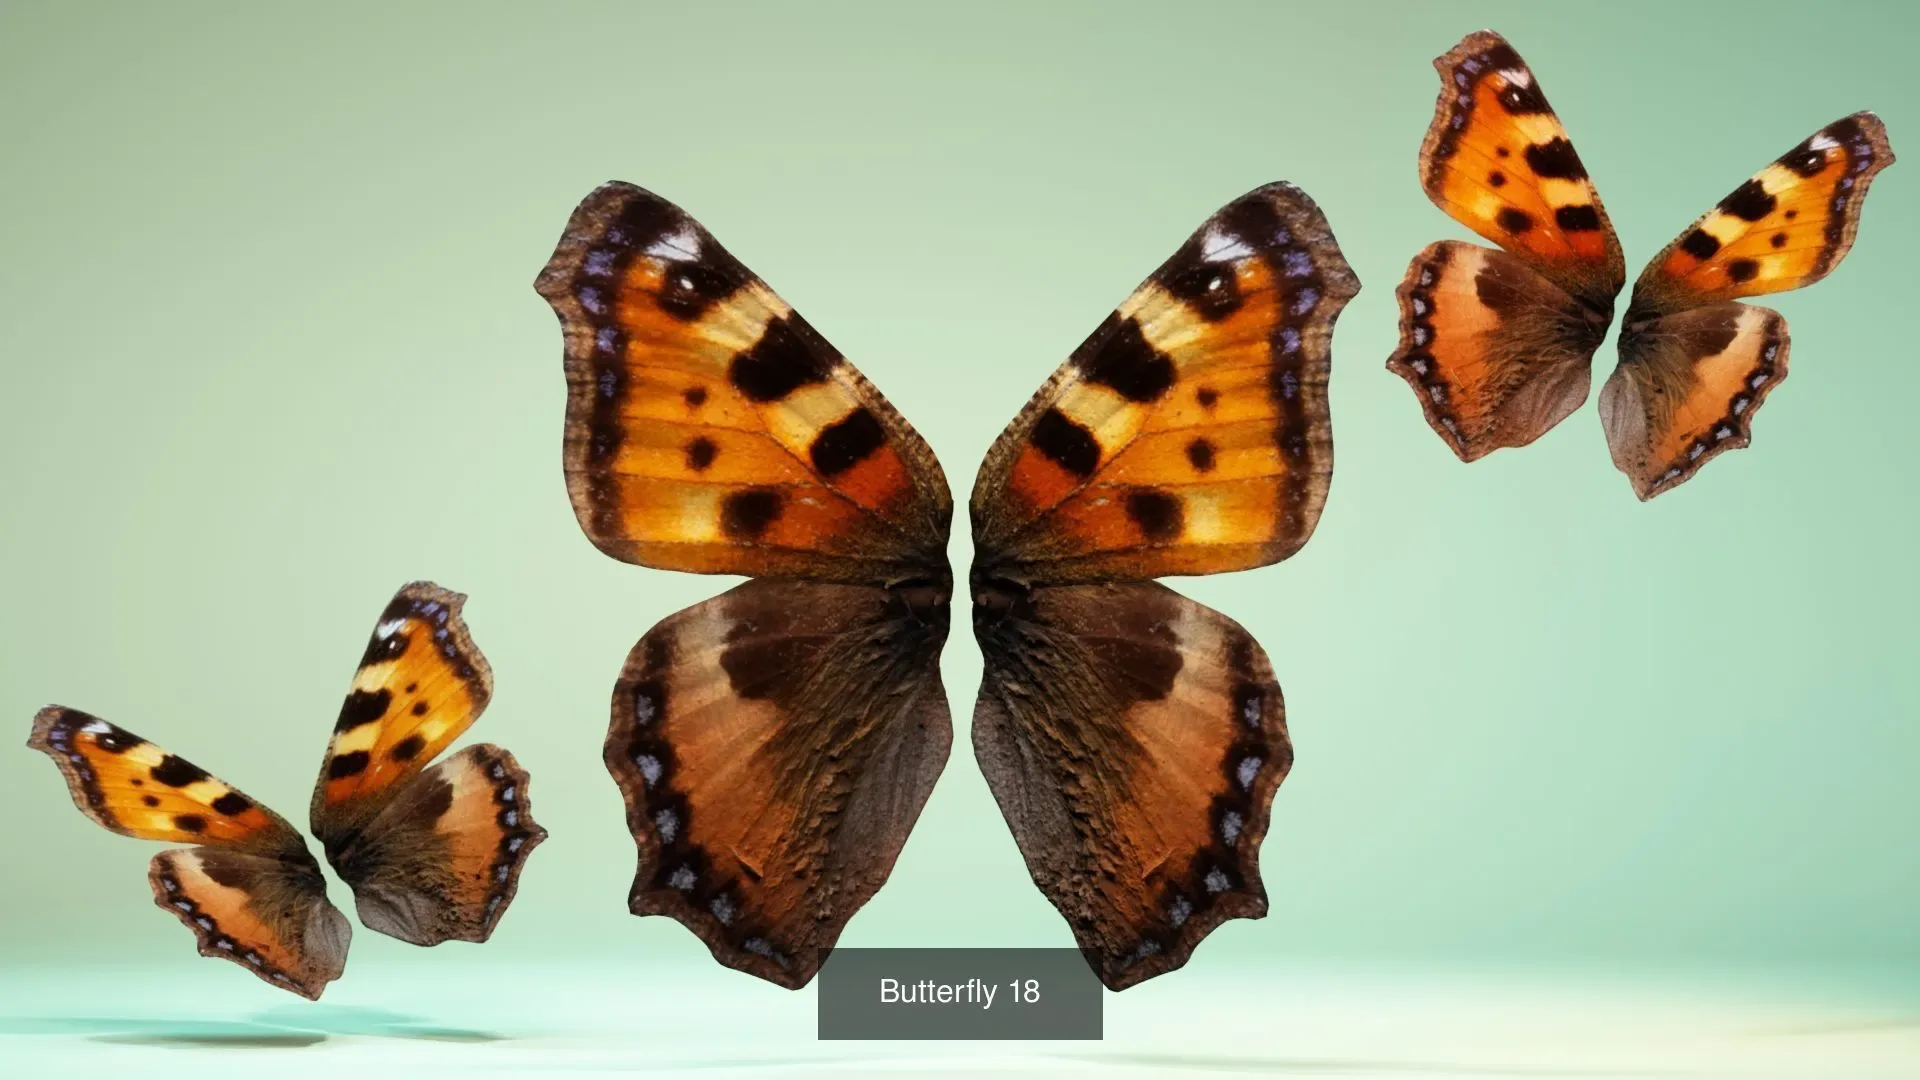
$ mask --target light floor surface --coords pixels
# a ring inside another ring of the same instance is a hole
[[[1554,1077],[1773,1078],[1920,1077],[1920,979],[1598,977],[1561,975],[1286,973],[1169,977],[1106,999],[1105,1038],[1101,1042],[995,1043],[817,1042],[813,991],[775,992],[723,971],[630,971],[471,966],[453,975],[398,967],[352,972],[318,1003],[299,1001],[231,972],[187,961],[177,970],[0,968],[0,1076],[278,1077],[687,1075],[692,1076],[1261,1076],[1364,1078]]]

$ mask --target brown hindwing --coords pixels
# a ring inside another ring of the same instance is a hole
[[[975,615],[986,664],[972,730],[976,755],[1036,883],[1066,918],[1080,947],[1108,987],[1118,990],[1182,966],[1203,938],[1227,919],[1263,917],[1268,909],[1258,861],[1273,796],[1293,763],[1281,693],[1259,644],[1232,620],[1155,583],[1042,588],[1017,601],[999,618]]]
[[[604,762],[623,793],[639,859],[629,905],[636,915],[668,915],[694,931],[722,963],[792,989],[810,982],[848,921],[884,883],[948,756],[952,730],[937,665],[947,626],[946,601],[878,588],[755,580],[666,619],[634,646],[615,688]]]
[[[1415,256],[1396,292],[1400,309],[1400,344],[1386,365],[1412,387],[1430,425],[1462,461],[1473,461],[1499,448],[1523,446],[1542,436],[1583,403],[1589,391],[1592,356],[1606,335],[1608,321],[1507,252],[1456,241],[1438,241]]]
[[[532,819],[527,774],[508,751],[491,744],[475,744],[420,773],[347,847],[329,854],[335,868],[354,891],[361,920],[371,929],[424,947],[448,940],[487,941],[516,892],[519,875],[530,853],[548,834]]]
[[[1601,393],[1600,414],[1615,466],[1628,476],[1638,497],[1644,501],[1684,483],[1718,454],[1750,445],[1753,416],[1787,374],[1790,343],[1786,321],[1777,312],[1758,306],[1728,302],[1658,318],[1621,336],[1621,361]]]

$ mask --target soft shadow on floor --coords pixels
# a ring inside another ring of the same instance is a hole
[[[426,1019],[388,1011],[347,1006],[280,1006],[237,1021],[211,1021],[158,1017],[111,1017],[89,1016],[0,1018],[0,1035],[71,1035],[102,1043],[201,1048],[297,1048],[313,1046],[335,1036],[345,1036],[466,1042],[491,1042],[508,1038],[497,1033],[438,1025]]]

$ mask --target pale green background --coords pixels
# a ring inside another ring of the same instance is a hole
[[[683,204],[859,365],[933,444],[962,498],[983,450],[1056,363],[1211,210],[1257,183],[1288,178],[1321,202],[1365,288],[1338,324],[1332,392],[1339,465],[1313,543],[1285,565],[1180,586],[1244,622],[1267,647],[1285,690],[1299,761],[1276,801],[1264,861],[1273,914],[1218,930],[1184,971],[1109,1000],[1109,1031],[1140,1030],[1150,1012],[1313,968],[1775,971],[1904,977],[1920,964],[1920,725],[1913,656],[1916,567],[1915,168],[1898,164],[1875,184],[1856,249],[1828,283],[1775,300],[1792,324],[1793,377],[1758,417],[1756,443],[1646,506],[1610,464],[1591,404],[1531,448],[1461,466],[1428,430],[1406,385],[1382,369],[1395,340],[1393,286],[1420,245],[1465,234],[1420,195],[1413,163],[1438,84],[1428,60],[1482,25],[1503,30],[1530,60],[1594,175],[1634,268],[1739,181],[1830,119],[1874,107],[1901,152],[1920,159],[1920,9],[1901,4],[1670,4],[588,5],[45,4],[0,2],[0,581],[0,708],[19,740],[48,701],[91,709],[179,751],[300,821],[328,729],[377,610],[402,581],[426,576],[472,595],[467,614],[499,685],[476,736],[506,744],[531,771],[537,816],[551,831],[493,944],[423,952],[363,931],[330,1002],[579,963],[656,994],[671,988],[777,1020],[779,1052],[809,1038],[812,1002],[719,968],[678,924],[624,913],[633,849],[599,755],[610,684],[628,647],[651,623],[728,582],[629,567],[597,554],[575,525],[559,475],[562,382],[558,325],[530,286],[576,200],[605,179],[635,180]],[[196,1017],[190,986],[249,1010],[301,1004],[193,954],[185,933],[149,905],[143,844],[113,837],[76,815],[51,764],[18,747],[1,752],[0,978],[27,998],[56,968],[105,994],[124,965],[144,968],[157,1001]],[[848,927],[846,945],[1067,945],[1068,929],[1029,881],[964,738],[980,661],[962,621],[943,663],[957,718],[956,752],[888,886]]]

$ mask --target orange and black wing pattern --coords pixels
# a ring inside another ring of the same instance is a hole
[[[1533,72],[1513,47],[1493,31],[1478,31],[1433,62],[1443,81],[1434,116],[1419,155],[1422,188],[1445,213],[1528,263],[1573,296],[1596,308],[1608,308],[1626,280],[1622,249],[1586,169]]]
[[[1789,337],[1785,318],[1770,309],[1737,303],[1737,298],[1796,289],[1821,280],[1839,264],[1854,243],[1867,190],[1874,176],[1894,160],[1883,125],[1872,112],[1859,112],[1826,125],[1736,188],[1657,255],[1640,276],[1619,338],[1620,362],[1601,394],[1601,417],[1613,460],[1643,501],[1683,484],[1720,453],[1749,446],[1753,418],[1769,393],[1786,378]]]
[[[1400,340],[1386,367],[1409,382],[1430,426],[1463,462],[1534,441],[1586,401],[1593,353],[1604,339],[1625,274],[1622,250],[1590,177],[1531,69],[1504,38],[1480,30],[1434,61],[1443,84],[1420,156],[1421,185],[1440,209],[1505,250],[1452,241],[1435,242],[1415,256],[1397,290]]]
[[[547,833],[531,819],[527,774],[507,751],[488,743],[471,746],[435,765],[433,760],[476,721],[492,697],[492,671],[461,616],[466,597],[429,582],[414,582],[398,590],[378,619],[343,706],[312,798],[312,829],[323,843],[329,863],[354,890],[358,912],[368,928],[426,947],[447,940],[486,941],[513,895],[526,858]]]
[[[162,852],[151,860],[149,880],[156,904],[176,916],[196,937],[200,954],[230,960],[271,984],[314,999],[343,971],[351,928],[326,898],[324,881],[302,838],[283,818],[192,763],[102,719],[74,709],[51,705],[36,716],[28,745],[49,755],[60,768],[76,806],[97,824],[125,836],[201,846]]]
[[[908,554],[943,554],[952,511],[945,479],[929,448],[861,374],[788,305],[679,207],[634,185],[610,182],[594,191],[577,207],[536,287],[556,311],[564,331],[568,401],[563,458],[568,487],[579,522],[593,543],[615,558],[661,569],[859,582],[900,578]]]
[[[1067,583],[1209,573],[1260,566],[1286,558],[1307,541],[1319,519],[1332,473],[1332,444],[1327,392],[1334,320],[1360,287],[1317,204],[1295,186],[1277,182],[1249,192],[1215,213],[1069,357],[992,447],[978,474],[971,503],[977,561],[1014,580]]]
[[[1867,191],[1876,174],[1895,160],[1882,122],[1871,112],[1861,111],[1827,125],[1740,185],[1678,237],[1650,262],[1636,283],[1629,322],[1737,298],[1801,288],[1822,279],[1838,265],[1854,243]]]
[[[466,597],[428,582],[415,582],[400,589],[379,617],[336,721],[310,806],[311,828],[330,853],[380,812],[403,786],[476,721],[493,693],[491,669],[473,642],[460,613]]]

